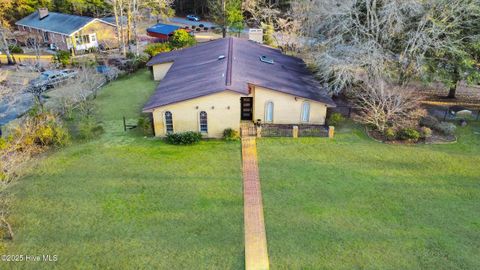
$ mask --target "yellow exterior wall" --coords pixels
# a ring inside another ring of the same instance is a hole
[[[96,33],[97,39],[99,43],[106,43],[110,46],[114,47],[118,47],[118,40],[116,36],[116,27],[106,23],[100,21],[96,21],[89,24],[84,28],[79,31],[76,35],[83,35]]]
[[[276,91],[271,90],[261,87],[255,86],[254,95],[254,120],[260,119],[265,124],[265,109],[267,101],[272,101],[274,105],[273,114],[273,124],[316,124],[321,125],[325,124],[325,120],[327,111],[327,106],[323,103],[299,97],[295,101],[295,96]],[[310,121],[306,123],[301,122],[301,117],[302,105],[304,101],[308,101],[310,104]]]
[[[153,65],[153,73],[154,79],[155,81],[159,81],[163,79],[166,75],[171,66],[172,66],[173,62],[167,62],[169,63],[165,63]]]
[[[157,108],[153,112],[155,135],[160,137],[165,136],[164,113],[169,110],[172,113],[174,132],[199,131],[199,115],[201,111],[207,111],[208,127],[208,134],[205,134],[204,137],[213,138],[222,138],[224,129],[229,128],[239,131],[240,125],[240,99],[241,95],[230,91],[223,92],[201,97]]]

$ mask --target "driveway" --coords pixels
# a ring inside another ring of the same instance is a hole
[[[206,27],[218,27],[217,25],[211,22],[205,21],[202,20],[197,22],[188,20],[185,18],[178,17],[174,17],[169,19],[169,21],[172,23],[184,25],[193,25],[197,26],[201,24],[205,25],[203,26]]]
[[[32,95],[28,93],[21,93],[12,101],[7,100],[6,98],[0,100],[0,126],[2,126],[17,118],[25,113],[32,107],[34,103],[34,99]]]

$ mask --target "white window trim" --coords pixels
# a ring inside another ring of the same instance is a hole
[[[198,129],[200,133],[204,134],[208,134],[209,129],[208,120],[208,112],[204,110],[205,111],[199,111],[198,114]],[[207,115],[207,132],[202,131],[201,128],[201,115],[199,115],[203,112],[205,112]]]
[[[168,131],[167,127],[166,114],[168,112],[170,112],[172,116],[172,133],[175,133],[175,129],[173,121],[173,113],[170,111],[164,111],[163,114],[164,127],[165,135],[169,134]]]
[[[96,33],[91,33],[93,34],[89,34],[90,43],[94,43],[98,41],[97,38],[97,37]],[[92,36],[95,40],[93,42],[92,40]]]
[[[271,100],[267,100],[269,101],[266,101],[264,109],[264,119],[265,123],[273,123],[274,121],[274,110],[275,106],[273,101]],[[267,120],[268,110],[268,104],[271,103],[272,105],[272,114],[271,121],[269,121]]]
[[[311,109],[311,103],[308,101],[306,100],[301,103],[301,107],[300,122],[303,123],[310,123]],[[307,121],[304,121],[303,117],[304,113],[304,108],[305,104],[308,104],[308,110]]]

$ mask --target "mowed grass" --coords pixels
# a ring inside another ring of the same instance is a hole
[[[386,145],[371,141],[357,128],[339,133],[334,140],[320,138],[282,139],[262,139],[257,142],[260,161],[260,171],[270,259],[272,269],[480,269],[480,125],[460,129],[458,144],[410,146]]]
[[[156,87],[147,71],[142,71],[130,77],[114,82],[103,89],[97,99],[99,118],[106,126],[106,133],[99,139],[85,143],[77,143],[41,159],[29,175],[18,182],[11,191],[15,199],[12,211],[12,224],[16,232],[15,239],[7,245],[7,254],[58,255],[58,262],[0,263],[0,269],[222,269],[241,269],[243,265],[243,215],[240,143],[225,143],[221,141],[205,141],[193,146],[170,146],[158,140],[136,135],[135,131],[124,132],[121,118],[125,115],[130,122],[137,121],[142,106]]]

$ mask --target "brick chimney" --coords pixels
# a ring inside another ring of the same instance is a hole
[[[39,18],[41,20],[48,16],[49,15],[48,10],[48,8],[38,8]]]

